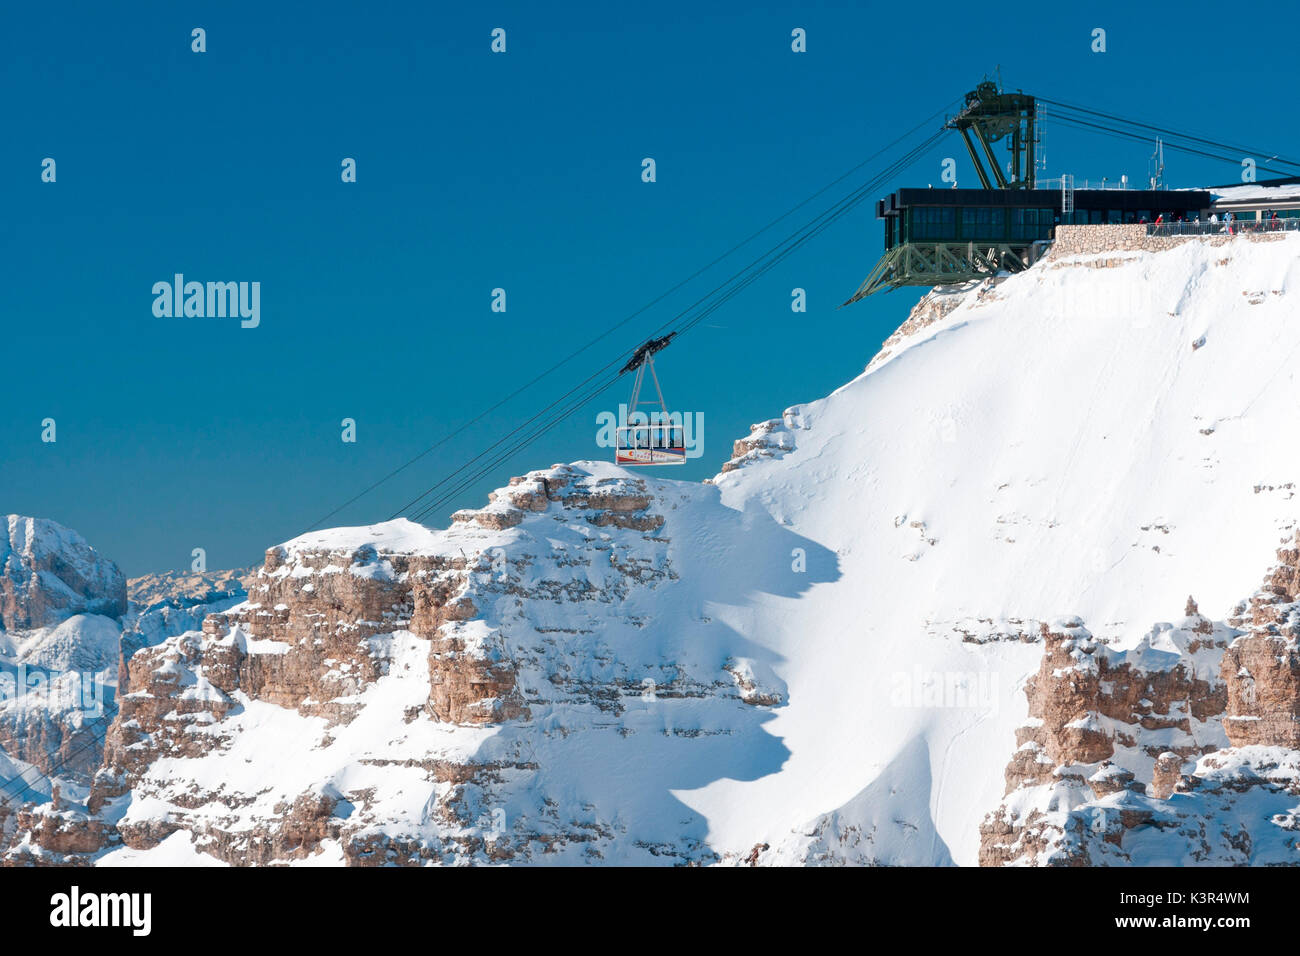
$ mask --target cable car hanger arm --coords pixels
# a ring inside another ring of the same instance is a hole
[[[639,368],[646,360],[650,356],[668,346],[678,332],[674,331],[665,336],[651,339],[639,346],[619,373],[621,375]]]

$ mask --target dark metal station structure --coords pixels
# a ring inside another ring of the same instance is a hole
[[[952,284],[1028,268],[1054,234],[1056,224],[1095,224],[1151,222],[1162,215],[1166,221],[1196,217],[1212,206],[1209,192],[1188,190],[1073,189],[1071,177],[1062,178],[1060,189],[1036,189],[1036,150],[1040,142],[1036,98],[1021,92],[1006,93],[987,80],[965,96],[964,108],[944,125],[960,133],[981,184],[981,189],[902,188],[876,204],[877,218],[883,220],[885,254],[845,306],[877,291],[901,287]],[[1005,165],[999,162],[994,147],[1003,142],[1010,155]]]

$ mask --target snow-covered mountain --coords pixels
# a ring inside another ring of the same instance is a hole
[[[416,862],[861,864],[1296,863],[1299,551],[1295,548],[1300,448],[1286,439],[1300,411],[1295,358],[1300,349],[1300,238],[1275,241],[1189,241],[1167,251],[1051,256],[1021,275],[927,296],[861,376],[831,395],[756,426],[713,482],[695,485],[588,461],[530,472],[439,531],[402,521],[310,534],[270,549],[246,596],[203,616],[201,630],[125,644],[119,711],[86,802],[31,804],[4,824],[10,861],[398,863]]]
[[[50,520],[8,515],[5,519],[6,533],[0,540],[0,629],[10,632],[38,629],[59,624],[71,616],[80,613],[117,617],[126,610],[126,582],[116,565],[100,556],[76,533]]]
[[[0,747],[6,758],[0,792],[10,797],[23,792],[23,781],[56,768],[86,783],[100,762],[102,748],[96,739],[96,720],[102,738],[106,708],[111,712],[111,694],[119,659],[120,617],[126,610],[126,581],[117,566],[97,553],[79,534],[48,520],[9,515],[4,518],[5,534],[0,537]]]
[[[9,807],[35,796],[49,796],[56,781],[68,796],[85,798],[92,777],[102,762],[104,738],[116,710],[115,694],[122,655],[200,626],[207,613],[231,606],[246,597],[235,571],[205,575],[151,575],[127,582],[116,565],[89,545],[79,534],[50,520],[8,515],[3,519],[8,533],[0,541],[0,722],[0,799]]]

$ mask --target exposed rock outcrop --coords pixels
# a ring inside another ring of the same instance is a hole
[[[981,864],[1090,865],[1139,862],[1300,863],[1291,812],[1300,788],[1300,669],[1297,652],[1297,587],[1300,583],[1300,549],[1282,548],[1263,588],[1222,624],[1204,618],[1190,597],[1179,625],[1159,625],[1134,649],[1116,652],[1092,638],[1076,618],[1044,630],[1044,659],[1026,691],[1032,720],[1018,733],[1019,746],[1006,771],[1008,796],[981,826]],[[1146,837],[1147,833],[1160,833],[1159,849]]]
[[[1268,576],[1260,590],[1253,595],[1232,621],[1247,632],[1233,642],[1224,657],[1223,673],[1229,691],[1224,726],[1234,747],[1258,745],[1300,749],[1300,564],[1300,548],[1290,547],[1278,550],[1278,563]]]
[[[906,319],[882,344],[867,366],[869,371],[882,364],[901,349],[909,339],[928,328],[943,321],[962,304],[979,301],[995,289],[999,279],[992,278],[971,281],[955,285],[937,286],[928,291],[913,308]]]
[[[1093,638],[1079,619],[1065,619],[1043,627],[1044,660],[1026,688],[1031,719],[1017,734],[1018,747],[1006,770],[1008,799],[982,825],[981,865],[1033,862],[1051,865],[1093,865],[1100,862],[1091,852],[1072,807],[1100,801],[1117,809],[1100,837],[1114,839],[1119,832],[1148,821],[1150,814],[1131,800],[1155,784],[1156,768],[1165,753],[1194,758],[1226,744],[1217,720],[1226,702],[1226,689],[1219,677],[1219,661],[1233,632],[1196,614],[1174,625],[1159,624],[1135,648],[1116,652]],[[1168,774],[1168,758],[1164,758],[1163,772]]]
[[[794,406],[784,412],[781,418],[768,420],[751,426],[749,435],[734,442],[731,459],[721,466],[721,473],[727,473],[764,458],[780,458],[794,450],[796,431],[806,427],[801,406]]]

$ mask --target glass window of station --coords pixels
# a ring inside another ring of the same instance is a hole
[[[1056,218],[1055,210],[1048,208],[1002,207],[918,206],[900,210],[899,216],[886,218],[886,243],[890,246],[907,241],[938,241],[953,242],[976,241],[1004,242],[1008,241],[1025,242],[1051,238]]]
[[[885,218],[885,237],[887,249],[904,242],[921,241],[963,242],[974,241],[1025,243],[1054,238],[1054,227],[1057,223],[1094,225],[1151,223],[1161,216],[1167,223],[1183,218],[1190,221],[1200,215],[1199,210],[1167,209],[1099,209],[1077,208],[1065,215],[1050,207],[985,206],[915,206],[900,209],[897,215]],[[1278,214],[1300,214],[1300,210],[1289,210]]]

